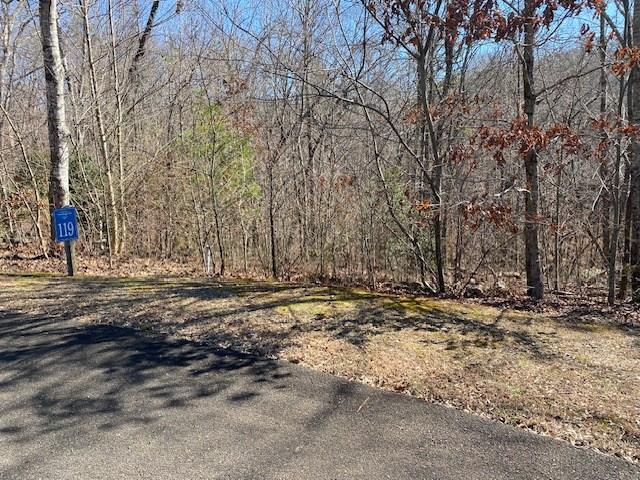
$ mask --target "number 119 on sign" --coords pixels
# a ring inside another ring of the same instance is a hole
[[[57,225],[58,233],[57,231],[57,236],[60,238],[71,237],[74,235],[75,231],[75,227],[73,223],[74,222],[67,222],[65,223],[61,223]]]
[[[73,207],[68,206],[53,210],[53,216],[56,240],[59,242],[66,242],[78,239],[77,210]]]

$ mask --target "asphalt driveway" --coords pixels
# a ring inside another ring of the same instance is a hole
[[[640,479],[640,469],[624,461],[585,450],[461,412],[337,379],[299,366],[242,355],[183,340],[147,336],[125,328],[81,324],[63,317],[30,315],[0,307],[0,479],[240,479],[574,479]]]

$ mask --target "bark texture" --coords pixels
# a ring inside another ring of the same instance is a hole
[[[544,291],[540,266],[539,233],[539,187],[538,154],[536,147],[531,147],[525,155],[525,172],[527,187],[527,191],[525,195],[525,225],[524,230],[525,252],[525,265],[528,295],[536,299],[543,299]],[[535,114],[536,96],[534,86],[534,47],[536,26],[530,21],[525,24],[525,34],[523,52],[523,78],[524,112],[527,118],[527,124],[529,128],[533,128],[535,124]],[[534,5],[532,0],[527,0],[525,11],[525,18],[533,18]]]
[[[39,7],[41,36],[46,87],[48,134],[49,138],[50,154],[49,203],[51,209],[70,204],[69,181],[69,152],[68,141],[69,133],[66,122],[64,86],[64,73],[59,42],[57,0],[40,0]],[[52,238],[56,237],[52,226],[51,230]]]
[[[640,141],[635,137],[633,144],[630,173],[631,203],[631,236],[630,261],[631,279],[632,297],[635,302],[640,302],[640,184]],[[633,113],[633,124],[637,126],[640,125],[640,85],[638,85],[640,77],[639,66],[636,64],[632,73],[634,86],[632,95]],[[633,17],[633,45],[640,45],[640,1],[634,2]]]

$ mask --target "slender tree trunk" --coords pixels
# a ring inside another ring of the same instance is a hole
[[[12,55],[11,48],[11,31],[14,14],[11,12],[9,3],[3,2],[0,6],[2,14],[0,21],[2,26],[0,50],[0,105],[6,108],[6,103],[8,99],[9,82],[7,80],[7,71],[10,59]],[[9,204],[9,200],[7,184],[8,178],[6,165],[4,155],[4,118],[0,118],[0,165],[3,169],[0,172],[0,190],[2,194],[2,200],[5,210],[8,232],[8,241],[13,242],[15,233],[12,212]]]
[[[610,214],[612,197],[611,192],[608,187],[609,171],[609,166],[608,149],[606,143],[608,139],[606,131],[601,132],[600,140],[603,147],[598,170],[601,183],[604,187],[601,191],[599,200],[600,212],[600,217],[602,232],[602,250],[605,264],[608,264],[611,238],[611,233]],[[607,82],[606,59],[606,41],[605,20],[602,14],[600,20],[599,50],[600,62],[599,94],[600,96],[600,118],[604,120],[607,114]]]
[[[611,232],[611,239],[608,254],[608,301],[609,305],[614,305],[616,296],[616,268],[620,226],[620,215],[621,199],[619,191],[620,189],[620,160],[621,154],[618,152],[615,168],[612,188],[614,195],[613,210],[613,224]]]
[[[243,265],[243,272],[246,277],[248,270],[248,243],[249,237],[246,226],[242,217],[242,212],[238,211],[241,228],[242,234],[242,243]]]
[[[88,0],[79,0],[83,13],[83,22],[89,72],[92,97],[95,118],[98,130],[98,135],[99,151],[102,158],[107,184],[106,186],[107,190],[106,195],[107,203],[106,207],[111,216],[110,235],[110,253],[117,253],[117,246],[120,235],[119,228],[119,224],[111,162],[107,140],[106,132],[101,107],[97,83],[91,36],[90,34],[88,14]]]
[[[617,296],[618,300],[624,300],[626,297],[629,283],[630,269],[631,229],[631,215],[633,199],[632,198],[630,188],[627,189],[626,199],[624,209],[623,245],[622,260],[622,271]],[[624,185],[628,187],[630,180],[630,165],[627,163],[625,174]]]
[[[624,206],[623,247],[622,258],[622,269],[617,298],[622,301],[626,298],[630,274],[631,244],[631,239],[632,203],[633,205],[632,190],[630,185],[631,171],[631,160],[633,157],[633,142],[627,146],[627,158],[625,164],[624,185],[626,189],[626,200]],[[624,37],[626,46],[630,48],[633,44],[632,29],[633,20],[631,16],[630,9],[629,0],[622,0],[625,21],[624,28],[625,26]],[[626,83],[626,93],[627,119],[629,123],[633,123],[634,100],[633,93],[634,89],[633,80],[634,71],[632,70]],[[621,81],[624,85],[624,77]]]
[[[437,209],[433,220],[434,230],[433,234],[435,255],[437,288],[439,293],[445,293],[446,285],[444,277],[444,270],[442,224],[442,207],[441,184],[443,167],[441,158],[438,154],[438,143],[437,134],[433,127],[427,94],[426,48],[420,52],[417,61],[417,96],[420,110],[419,143],[420,166],[423,174],[420,196],[423,201],[428,199],[427,184],[431,182],[431,188]],[[431,146],[433,165],[433,177],[428,179],[427,152],[430,141]],[[418,245],[419,245],[418,235],[416,232],[416,255],[420,257]],[[421,277],[424,278],[424,265],[419,260]]]
[[[602,250],[605,260],[607,271],[608,303],[612,306],[615,302],[616,259],[618,243],[620,198],[619,193],[620,178],[619,174],[621,154],[619,142],[617,147],[612,179],[609,185],[609,164],[608,149],[604,148],[599,167],[599,173],[602,184],[606,186],[603,190],[600,198],[602,229]],[[603,120],[607,117],[607,80],[606,57],[607,42],[605,16],[600,14],[600,38],[599,42],[600,66],[600,78],[599,82],[600,94],[600,115]],[[624,82],[621,81],[618,104],[618,115],[621,115],[622,104],[624,96]],[[601,136],[602,145],[605,146],[608,139],[607,134],[604,130]],[[611,211],[613,205],[613,225],[611,221]]]
[[[139,39],[137,50],[128,72],[129,84],[133,85],[137,84],[137,74],[139,65],[146,52],[146,44],[152,32],[158,10],[160,4],[160,0],[154,0],[152,4],[146,24],[142,34]]]
[[[273,162],[268,166],[269,196],[269,206],[268,204],[269,216],[270,242],[271,256],[271,274],[274,279],[277,279],[276,247],[275,224],[275,199],[273,171]]]
[[[525,223],[524,230],[525,252],[525,265],[527,281],[527,294],[535,299],[542,299],[544,294],[541,272],[539,242],[538,238],[539,230],[538,224],[539,220],[539,187],[538,152],[534,145],[525,155],[525,170],[527,189],[525,196]],[[536,26],[531,21],[527,21],[524,28],[525,34],[523,50],[523,81],[524,111],[526,115],[528,127],[532,128],[536,125],[534,120],[536,99],[534,87],[534,47]],[[525,18],[533,18],[534,0],[527,0],[525,7]]]
[[[2,195],[2,201],[5,208],[5,213],[7,220],[8,235],[7,240],[11,243],[15,240],[15,230],[13,220],[12,213],[9,202],[8,190],[6,182],[7,175],[6,174],[6,167],[3,155],[0,152],[0,166],[2,169],[0,172],[0,192]]]
[[[608,262],[608,301],[609,305],[614,305],[616,298],[616,272],[619,240],[620,234],[624,197],[621,186],[620,171],[622,167],[623,155],[621,143],[622,138],[618,139],[615,152],[616,152],[611,190],[611,197],[613,201],[613,223],[611,233],[611,237]],[[625,86],[624,75],[619,82],[617,110],[618,117],[622,119],[625,94]],[[626,34],[627,28],[624,29]]]
[[[68,143],[69,133],[66,122],[64,87],[64,74],[59,43],[58,26],[57,0],[40,0],[39,7],[39,14],[46,88],[48,130],[50,153],[49,202],[51,211],[52,209],[68,205],[70,201],[69,182],[69,150]],[[53,222],[51,222],[51,237],[55,240],[55,234]]]
[[[554,289],[559,292],[560,288],[560,272],[561,266],[560,243],[560,213],[561,191],[562,168],[563,157],[561,153],[560,160],[561,165],[557,172],[556,177],[555,208],[554,217],[555,230],[554,231]]]
[[[630,180],[631,198],[633,199],[631,203],[631,234],[630,257],[631,282],[632,298],[634,302],[640,302],[640,192],[640,141],[636,138],[633,139],[633,154],[631,159]],[[632,72],[633,78],[633,91],[632,95],[633,101],[633,116],[632,120],[634,125],[640,126],[640,67],[636,64]],[[633,45],[640,45],[640,1],[635,1],[633,11]]]
[[[312,110],[308,84],[311,62],[311,33],[310,28],[312,2],[305,0],[300,12],[302,27],[302,77],[299,114],[301,118],[297,144],[302,179],[300,187],[301,193],[301,245],[303,256],[307,264],[306,268],[311,267],[309,260],[318,258],[320,254],[318,250],[318,239],[315,232],[316,224],[314,216],[314,149],[312,137]]]
[[[218,244],[218,250],[220,258],[220,275],[224,277],[225,271],[225,255],[222,240],[221,224],[219,216],[219,210],[217,201],[217,197],[214,190],[212,185],[212,206],[214,215],[214,219],[216,234],[216,240]]]
[[[116,245],[116,253],[122,253],[126,246],[126,216],[125,211],[126,207],[125,200],[124,172],[123,139],[122,131],[123,115],[122,95],[121,94],[119,74],[116,51],[116,37],[113,18],[112,0],[108,0],[108,8],[109,26],[111,41],[111,56],[114,94],[116,101],[116,146],[118,166],[118,184],[119,206],[121,222],[120,235]]]

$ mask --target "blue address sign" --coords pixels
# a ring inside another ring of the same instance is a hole
[[[74,206],[67,206],[53,210],[53,217],[56,241],[61,242],[66,242],[78,239],[78,233],[77,212]]]

